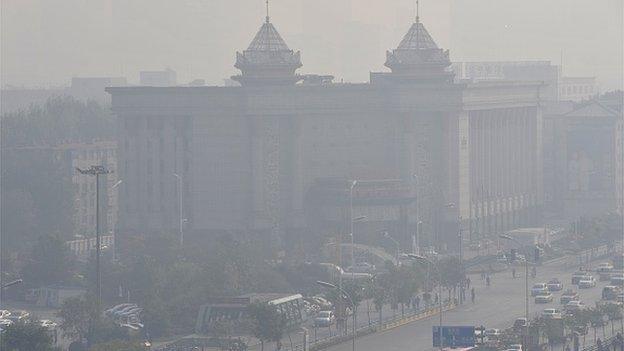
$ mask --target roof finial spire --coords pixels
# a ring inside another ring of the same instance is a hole
[[[416,23],[419,23],[419,0],[416,0]]]
[[[266,0],[266,23],[269,23],[270,19],[269,14],[269,0]]]

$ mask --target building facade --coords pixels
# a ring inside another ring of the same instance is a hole
[[[542,208],[541,107],[542,82],[497,81],[476,83],[454,83],[448,52],[439,48],[418,18],[395,50],[387,51],[387,72],[371,73],[370,83],[355,84],[333,83],[328,75],[323,79],[307,79],[296,72],[302,66],[300,53],[290,50],[268,18],[245,51],[236,54],[236,66],[242,74],[232,77],[242,86],[220,87],[108,87],[119,123],[119,170],[125,185],[120,194],[120,231],[128,235],[176,231],[181,218],[188,236],[228,232],[262,237],[272,248],[296,246],[307,241],[322,242],[349,232],[349,219],[366,216],[357,224],[358,240],[372,239],[381,230],[387,230],[406,248],[417,233],[421,245],[457,248],[459,228],[468,237],[497,234],[509,229],[539,223]],[[182,207],[177,203],[182,190]],[[184,181],[177,183],[174,173]]]

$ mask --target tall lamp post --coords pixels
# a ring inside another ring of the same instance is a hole
[[[317,281],[317,284],[326,288],[338,290],[341,296],[345,296],[349,301],[351,305],[353,322],[352,323],[352,351],[356,351],[356,341],[355,343],[356,337],[356,308],[352,298],[349,294],[340,287],[328,282],[322,281]]]
[[[182,176],[178,175],[177,173],[173,173],[173,176],[177,179],[178,201],[179,226],[179,243],[182,248],[183,244],[184,238],[184,233],[183,229],[184,225],[183,200],[183,181]]]
[[[429,259],[423,256],[414,254],[407,254],[407,257],[411,259],[416,260],[427,263],[429,266],[433,267],[437,270],[439,278],[438,287],[438,292],[439,296],[438,300],[439,304],[439,349],[442,351],[444,347],[443,345],[444,341],[442,333],[442,315],[443,311],[442,304],[442,274],[439,266]]]
[[[113,228],[112,232],[113,244],[113,261],[116,261],[117,257],[117,240],[116,229],[117,231],[116,224]],[[114,190],[116,189],[123,183],[123,179],[120,179],[110,188]]]
[[[527,345],[527,340],[529,332],[528,327],[529,329],[529,281],[528,274],[529,276],[528,269],[528,251],[525,254],[525,314],[526,322],[525,335],[523,339],[523,349],[526,349]],[[521,243],[514,238],[508,235],[502,234],[504,235],[499,235],[499,238],[511,241],[517,245],[519,249],[522,247]]]
[[[95,176],[96,182],[96,209],[95,213],[96,219],[96,286],[97,310],[99,311],[101,307],[101,271],[100,267],[101,249],[100,226],[100,218],[99,183],[100,175],[106,175],[113,172],[100,165],[93,165],[86,169],[75,168],[79,173],[84,175]]]
[[[386,231],[383,232],[383,237],[392,241],[396,247],[396,259],[397,265],[399,264],[400,252],[400,243],[395,239]]]
[[[350,232],[351,240],[351,269],[352,277],[354,280],[355,268],[355,264],[354,243],[354,223],[363,221],[368,217],[364,216],[360,216],[355,218],[351,218],[351,234]]]

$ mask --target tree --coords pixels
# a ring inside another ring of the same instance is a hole
[[[60,327],[65,336],[79,340],[86,340],[88,345],[116,340],[124,340],[128,339],[128,335],[126,331],[117,325],[111,320],[98,313],[95,299],[90,296],[70,297],[64,302],[58,315],[61,319]]]
[[[141,345],[141,342],[135,341],[114,340],[108,342],[96,344],[89,348],[89,351],[146,351],[147,349],[145,346]]]
[[[251,317],[253,325],[253,330],[254,336],[260,340],[261,344],[261,349],[264,350],[264,342],[276,342],[279,350],[281,342],[286,326],[286,320],[276,311],[274,307],[266,303],[255,303],[249,306],[249,314]]]
[[[45,235],[40,237],[34,245],[33,245],[29,263],[25,266],[22,273],[25,280],[30,284],[38,286],[56,283],[66,283],[72,278],[71,269],[71,258],[69,250],[61,238],[54,235]]]
[[[30,351],[34,350],[41,351],[49,351],[58,350],[53,345],[53,341],[52,337],[45,328],[32,321],[29,320],[25,322],[18,322],[6,327],[5,331],[0,334],[0,349],[7,351]]]

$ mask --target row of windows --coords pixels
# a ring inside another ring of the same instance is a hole
[[[594,87],[590,85],[582,86],[576,85],[574,86],[565,86],[561,87],[561,92],[559,92],[563,95],[578,94],[586,94],[593,93],[594,89]]]

